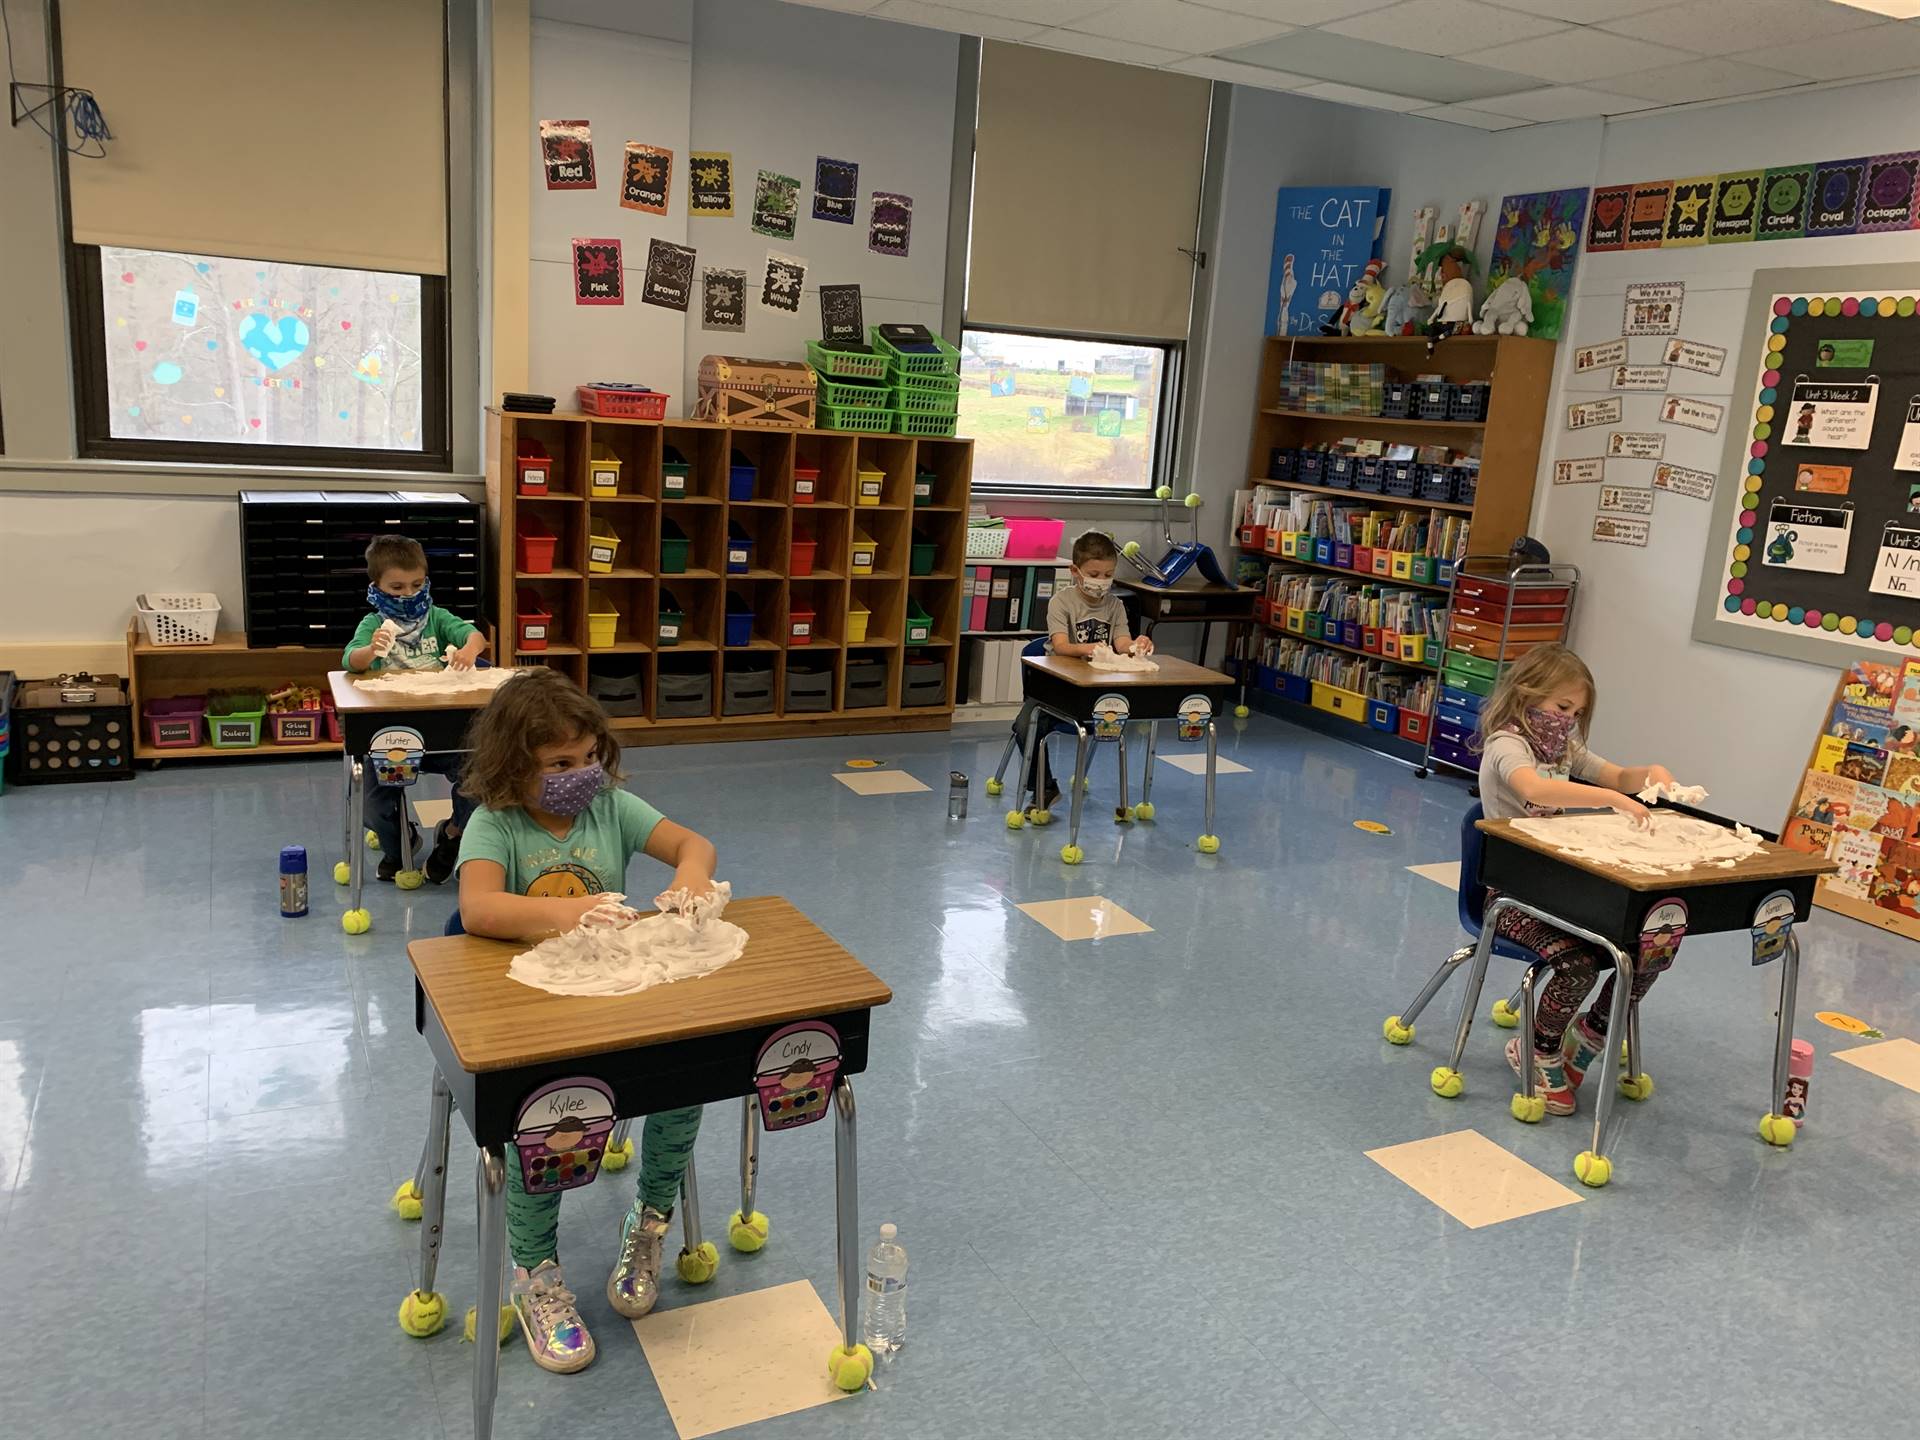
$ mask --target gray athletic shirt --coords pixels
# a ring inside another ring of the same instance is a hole
[[[1524,736],[1509,729],[1486,739],[1478,776],[1484,815],[1489,819],[1507,819],[1558,813],[1558,807],[1530,807],[1512,788],[1511,777],[1518,769],[1533,768],[1544,779],[1561,780],[1571,778],[1598,783],[1609,763],[1571,737],[1560,761],[1551,765],[1541,762]]]
[[[1117,594],[1111,592],[1097,602],[1089,600],[1077,584],[1069,584],[1056,589],[1048,604],[1046,623],[1050,649],[1052,636],[1065,633],[1072,644],[1112,644],[1115,636],[1127,633],[1127,621],[1124,607]]]

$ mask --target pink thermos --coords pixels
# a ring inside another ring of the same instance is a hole
[[[1791,1043],[1787,1089],[1783,1107],[1785,1115],[1798,1127],[1803,1126],[1814,1062],[1814,1049],[1808,1041],[1795,1040]]]

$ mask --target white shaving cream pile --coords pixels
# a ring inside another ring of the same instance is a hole
[[[641,918],[621,904],[623,896],[611,894],[573,930],[540,943],[511,961],[508,977],[532,988],[563,995],[622,996],[714,972],[741,956],[748,940],[745,930],[719,917],[731,895],[730,885],[721,881],[710,895],[693,898],[680,889],[658,897],[661,913]]]
[[[1157,662],[1145,657],[1119,654],[1108,645],[1098,644],[1087,661],[1091,667],[1098,670],[1143,673],[1157,672],[1160,668]]]
[[[1671,813],[1657,813],[1645,827],[1616,812],[1513,820],[1513,829],[1544,841],[1569,856],[1609,864],[1636,874],[1662,875],[1704,865],[1731,870],[1740,859],[1762,852],[1762,843],[1752,830],[1737,824],[1730,830],[1694,817]]]

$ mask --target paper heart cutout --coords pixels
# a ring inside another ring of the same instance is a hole
[[[272,319],[257,311],[243,317],[239,334],[240,341],[250,355],[271,371],[279,371],[305,353],[311,339],[309,327],[296,317],[286,316]]]
[[[219,341],[210,339],[205,342],[206,348],[209,352],[217,350]]]
[[[178,383],[183,377],[184,373],[180,366],[172,362],[164,361],[155,365],[150,376],[156,384],[169,385]]]
[[[215,387],[214,392],[216,398],[223,398],[226,392],[225,387]]]
[[[1610,229],[1618,222],[1625,210],[1625,201],[1620,197],[1614,196],[1602,199],[1596,206],[1596,213],[1603,226]]]
[[[340,328],[344,331],[350,331],[352,326],[350,321],[340,321]]]
[[[189,414],[183,414],[181,417],[181,423],[184,425],[191,425],[193,417]]]
[[[256,417],[248,420],[249,427],[256,429],[260,428],[262,421]]]
[[[316,357],[314,364],[316,369],[325,368],[326,362],[325,357]]]
[[[128,408],[128,414],[137,418],[141,413],[141,407],[138,405],[130,405]]]
[[[129,284],[134,283],[136,277],[134,272],[123,272],[121,276],[122,281]]]
[[[143,352],[147,347],[147,342],[143,340],[135,340],[134,345],[136,351]]]
[[[197,262],[195,267],[197,272],[204,274],[208,273],[211,269],[209,262]]]

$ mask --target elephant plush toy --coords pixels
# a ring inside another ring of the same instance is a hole
[[[1472,328],[1476,334],[1526,336],[1534,318],[1530,288],[1526,280],[1515,274],[1503,280],[1484,301],[1479,319],[1475,321]]]

